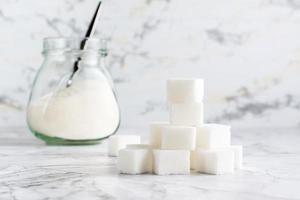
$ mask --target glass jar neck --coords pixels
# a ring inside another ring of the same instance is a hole
[[[43,51],[44,60],[47,62],[65,62],[66,60],[70,60],[70,57],[72,60],[72,58],[68,53],[67,54],[65,50],[46,50],[48,51]]]
[[[46,57],[51,56],[65,56],[66,54],[66,50],[45,50],[41,53]]]
[[[106,55],[107,57],[107,52],[106,50],[104,51],[100,49],[101,50],[81,50],[73,51],[73,53],[75,60],[79,60],[83,63],[90,64],[96,64],[105,60]]]

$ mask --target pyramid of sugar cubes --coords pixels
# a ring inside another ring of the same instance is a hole
[[[140,144],[140,136],[134,135],[116,135],[109,138],[109,155],[117,157],[119,173],[134,174],[151,173],[160,175],[183,174],[189,174],[191,170],[201,173],[214,174],[223,174],[232,173],[242,167],[243,150],[241,145],[231,145],[231,127],[227,125],[207,123],[203,123],[203,107],[204,85],[203,79],[169,79],[167,82],[167,100],[169,108],[169,122],[157,122],[150,124],[150,140],[148,144]]]

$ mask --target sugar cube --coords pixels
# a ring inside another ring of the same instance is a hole
[[[111,156],[118,156],[118,151],[126,147],[126,145],[131,144],[140,144],[141,139],[140,136],[136,135],[114,135],[110,137],[108,141],[108,155]]]
[[[191,150],[195,149],[196,143],[196,129],[195,127],[187,126],[172,126],[170,125],[162,128],[162,135],[161,148],[164,149],[180,149]]]
[[[196,169],[196,162],[197,154],[197,150],[194,150],[190,151],[190,168],[192,169]]]
[[[202,148],[220,148],[229,147],[230,145],[231,135],[230,126],[218,124],[205,124],[201,126],[197,126],[197,139],[196,146]]]
[[[202,102],[204,90],[204,80],[202,79],[194,79],[182,78],[179,78],[175,79],[169,79],[167,82],[167,98],[168,102],[173,103],[185,103],[198,102]]]
[[[161,150],[155,149],[154,151],[153,149],[154,161],[154,173],[160,175],[181,174],[189,174],[190,172],[190,151],[186,150]]]
[[[154,147],[155,148],[161,148],[161,142],[162,128],[167,125],[169,124],[166,122],[155,122],[150,124],[150,145]]]
[[[172,125],[182,125],[195,126],[199,126],[203,124],[203,103],[201,102],[199,103],[174,103],[170,104],[170,121]]]
[[[118,168],[120,173],[129,174],[137,174],[148,173],[152,173],[152,166],[153,166],[152,162],[153,158],[152,154],[152,150],[147,148],[143,149],[142,148],[138,149],[129,149],[125,148],[127,149],[122,149],[119,151],[118,164]]]
[[[234,159],[235,169],[240,169],[242,168],[243,156],[243,146],[241,145],[231,145],[230,148],[233,152],[234,154]]]
[[[233,173],[234,169],[234,155],[233,151],[228,148],[226,149],[197,149],[196,152],[196,161],[195,168],[197,172],[212,174],[220,174]]]

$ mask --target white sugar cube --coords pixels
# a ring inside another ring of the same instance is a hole
[[[111,156],[118,156],[118,154],[119,150],[124,148],[129,144],[140,144],[141,139],[140,136],[136,135],[114,135],[110,137],[108,141],[108,155]]]
[[[174,103],[170,104],[170,121],[172,125],[183,125],[194,126],[198,126],[203,124],[203,103],[201,102],[199,103]]]
[[[187,126],[172,126],[170,125],[162,128],[162,137],[161,148],[164,149],[180,149],[191,150],[195,149],[196,143],[196,129],[195,127]]]
[[[197,154],[197,150],[194,150],[190,151],[190,168],[192,169],[196,169],[196,162]]]
[[[153,150],[154,160],[154,173],[160,175],[181,174],[189,174],[190,172],[190,152],[187,150],[161,150],[155,149],[157,150]]]
[[[226,149],[197,149],[196,152],[195,168],[197,172],[212,174],[220,174],[233,173],[234,169],[234,155],[233,151],[228,148]]]
[[[148,144],[128,144],[127,146],[126,144],[126,149],[148,149],[146,148],[151,149],[152,147],[152,146]]]
[[[154,147],[155,148],[160,148],[161,146],[161,142],[162,128],[167,125],[168,125],[168,122],[155,122],[150,124],[150,145]]]
[[[231,135],[230,126],[218,124],[205,124],[201,126],[197,126],[197,142],[196,146],[202,148],[220,148],[229,147],[230,145]]]
[[[233,151],[234,155],[234,159],[235,169],[240,169],[242,168],[243,156],[243,146],[241,145],[231,145],[229,148]]]
[[[153,159],[152,150],[147,148],[143,149],[142,148],[138,149],[129,149],[125,148],[127,149],[122,149],[119,151],[118,164],[118,168],[120,173],[129,174],[137,174],[148,173],[152,173],[152,165],[153,167],[152,161]]]
[[[204,80],[202,79],[190,79],[178,78],[176,79],[169,79],[167,82],[167,98],[168,102],[173,103],[185,103],[198,102],[202,102],[204,91]]]

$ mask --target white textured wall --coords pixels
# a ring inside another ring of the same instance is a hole
[[[237,126],[300,126],[300,1],[294,0],[146,0],[104,0],[101,19],[97,34],[111,39],[110,46],[109,68],[115,81],[122,110],[122,125],[129,128],[146,127],[148,122],[167,119],[167,107],[165,103],[165,81],[168,77],[177,76],[202,77],[206,80],[205,117],[208,121],[216,121],[230,123]],[[42,38],[48,36],[79,36],[83,34],[97,2],[93,0],[0,0],[0,126],[25,126],[24,111],[33,78],[42,61],[41,50]]]

